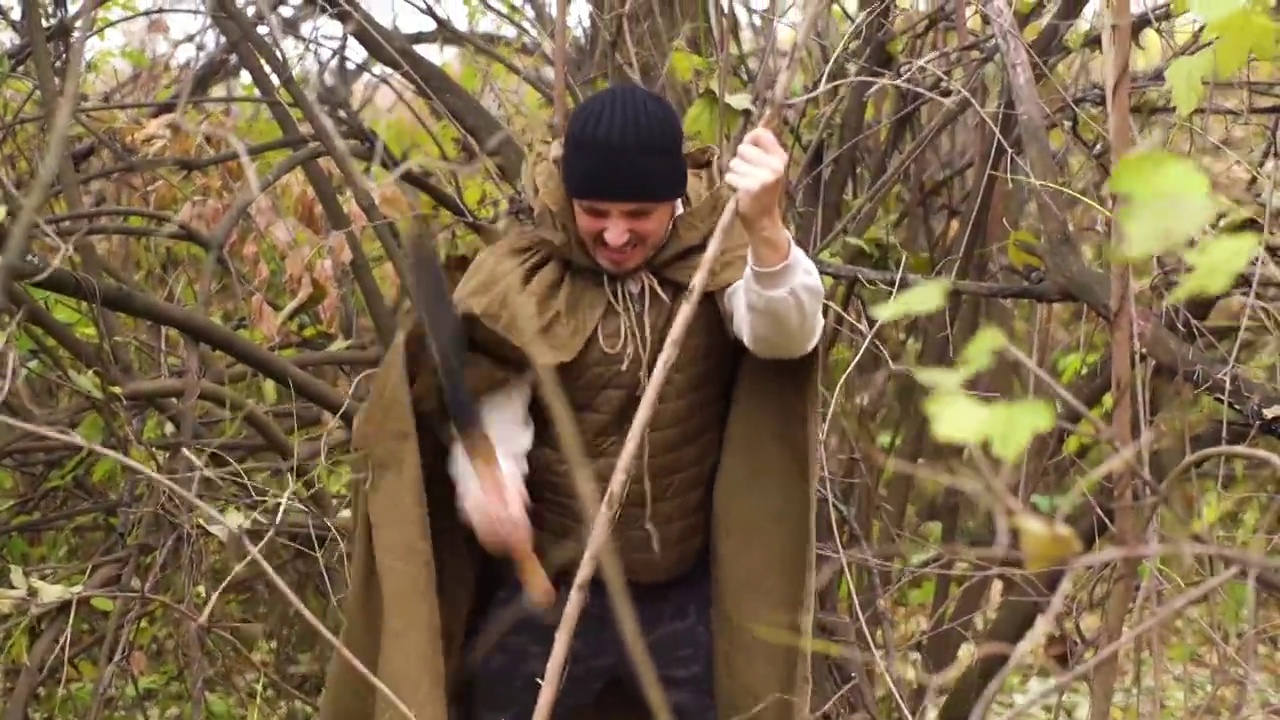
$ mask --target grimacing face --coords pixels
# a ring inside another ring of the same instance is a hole
[[[608,202],[573,200],[573,208],[578,234],[595,260],[606,272],[616,275],[626,275],[640,268],[656,253],[665,241],[675,214],[676,202],[641,203]]]

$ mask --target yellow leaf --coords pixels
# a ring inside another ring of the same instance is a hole
[[[1062,522],[1031,511],[1023,511],[1014,515],[1012,521],[1018,535],[1019,548],[1023,555],[1023,561],[1025,569],[1033,571],[1062,566],[1067,561],[1084,551],[1083,542],[1071,527]]]
[[[982,34],[985,30],[985,23],[980,8],[975,4],[967,6],[966,13],[966,26],[974,35]]]
[[[1010,233],[1007,249],[1008,259],[1014,268],[1020,270],[1028,266],[1039,268],[1043,268],[1043,263],[1035,254],[1035,248],[1038,243],[1037,239],[1030,232],[1023,230],[1017,230]]]
[[[1153,27],[1147,27],[1140,33],[1134,46],[1131,57],[1131,66],[1134,71],[1141,72],[1148,72],[1160,65],[1163,59],[1164,49],[1160,35]]]
[[[26,594],[24,591],[5,588],[0,588],[0,617],[15,613],[19,609],[26,598]]]
[[[1030,42],[1040,35],[1044,28],[1046,23],[1045,20],[1041,19],[1029,23],[1024,29],[1022,35],[1025,41]]]
[[[70,599],[75,594],[72,589],[62,585],[47,583],[31,577],[29,580],[31,588],[36,592],[36,599],[41,604],[48,604],[60,602]]]
[[[14,589],[25,592],[29,586],[24,572],[21,567],[14,565],[9,565],[9,577],[10,583]]]
[[[132,136],[132,141],[140,145],[152,140],[167,140],[169,136],[169,130],[171,122],[175,120],[175,114],[169,113],[157,117],[150,120]]]

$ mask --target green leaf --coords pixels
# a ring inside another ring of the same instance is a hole
[[[206,693],[205,698],[205,709],[211,719],[216,720],[228,720],[234,717],[231,706],[227,699],[221,695],[216,693]]]
[[[943,308],[947,301],[951,287],[951,282],[944,278],[934,278],[925,280],[897,294],[891,298],[870,308],[869,312],[874,319],[880,322],[890,322],[905,318],[930,314]]]
[[[102,417],[96,411],[86,414],[79,424],[76,431],[79,436],[86,441],[92,443],[101,443],[105,436],[105,424]]]
[[[933,519],[920,524],[918,530],[924,542],[931,544],[936,545],[942,542],[942,523]]]
[[[1048,515],[1053,514],[1054,510],[1054,497],[1047,495],[1036,493],[1030,496],[1029,500],[1031,505],[1040,513]]]
[[[115,608],[115,603],[111,598],[100,596],[93,596],[89,598],[89,604],[94,608],[104,612],[112,612]]]
[[[988,370],[992,366],[996,354],[1008,345],[1008,339],[998,327],[987,325],[977,331],[961,351],[955,368],[918,366],[912,368],[912,373],[919,382],[937,391],[961,391],[964,385],[974,374]]]
[[[974,446],[986,443],[995,457],[1006,462],[1016,461],[1036,436],[1053,428],[1056,421],[1054,407],[1050,402],[1037,399],[991,402],[987,402],[962,391],[940,390],[927,397],[922,404],[933,437],[940,442],[963,446]]]
[[[102,392],[100,383],[96,374],[92,372],[87,373],[83,373],[71,368],[67,368],[66,373],[75,385],[81,390],[91,397],[101,400],[105,397]]]
[[[723,102],[730,107],[739,111],[749,111],[753,109],[752,97],[750,93],[736,93],[728,95],[723,98]]]
[[[484,78],[479,71],[480,65],[477,63],[464,63],[459,63],[458,83],[470,93],[478,94],[484,86]]]
[[[1184,117],[1197,108],[1204,97],[1204,81],[1212,77],[1225,81],[1247,66],[1252,56],[1266,61],[1275,57],[1277,45],[1277,26],[1266,3],[1260,3],[1255,0],[1190,0],[1190,10],[1204,25],[1204,36],[1212,41],[1211,45],[1190,56],[1177,58],[1170,62],[1166,75],[1165,89],[1170,91],[1178,114]]]
[[[9,583],[15,590],[26,591],[28,587],[26,575],[22,568],[16,565],[8,565]]]
[[[991,408],[987,403],[964,392],[937,392],[927,397],[923,402],[923,408],[929,423],[932,436],[938,441],[956,445],[980,444],[986,437]]]
[[[1222,233],[1214,238],[1207,239],[1185,252],[1183,256],[1194,268],[1182,276],[1177,286],[1169,293],[1169,302],[1179,303],[1194,297],[1215,297],[1224,293],[1234,284],[1237,277],[1252,261],[1261,244],[1261,236],[1255,232]]]
[[[1027,230],[1015,230],[1010,233],[1007,248],[1007,254],[1010,262],[1013,267],[1020,270],[1028,266],[1042,268],[1044,263],[1032,252],[1038,245],[1038,239]]]
[[[1024,567],[1032,572],[1052,567],[1060,567],[1071,559],[1084,551],[1083,542],[1073,528],[1064,522],[1029,511],[1014,513],[1010,521],[1017,533],[1019,548],[1023,556]]]
[[[1225,79],[1243,69],[1254,54],[1261,59],[1269,59],[1275,54],[1277,26],[1267,12],[1257,8],[1250,8],[1227,14],[1215,15],[1212,22],[1206,20],[1206,30],[1216,39],[1211,47],[1215,61],[1215,73],[1219,79]],[[1229,0],[1222,5],[1232,4]]]
[[[1185,118],[1198,108],[1205,95],[1204,80],[1213,73],[1214,59],[1208,48],[1191,55],[1178,57],[1170,62],[1166,71],[1164,89],[1170,92],[1177,116]]]
[[[1132,153],[1120,159],[1115,165],[1107,184],[1109,189],[1124,201],[1115,212],[1123,234],[1122,254],[1130,261],[1154,256],[1168,250],[1181,247],[1216,216],[1218,204],[1214,201],[1210,179],[1195,162],[1184,156],[1161,150],[1147,150]]]
[[[118,461],[111,457],[103,457],[99,458],[94,464],[91,470],[91,478],[96,482],[100,482],[118,472],[120,468]]]
[[[920,366],[912,368],[911,372],[918,382],[934,390],[955,391],[962,391],[964,385],[972,375],[963,368],[933,367]]]
[[[717,144],[720,108],[718,99],[714,93],[704,91],[694,102],[685,113],[683,120],[683,127],[686,137],[693,141],[710,144]]]
[[[1214,23],[1240,11],[1248,8],[1251,3],[1250,0],[1185,0],[1186,11],[1190,12],[1207,25]]]
[[[684,132],[689,140],[710,144],[720,144],[724,133],[735,134],[747,113],[738,107],[742,102],[740,95],[730,95],[723,102],[713,90],[707,90],[702,92],[686,112],[683,119]],[[747,96],[747,106],[750,107],[750,98]]]
[[[689,83],[693,81],[699,72],[707,69],[709,62],[704,58],[691,52],[681,43],[677,42],[673,44],[669,62],[670,72],[677,81],[684,83]]]
[[[989,407],[988,418],[988,443],[993,456],[1010,464],[1019,459],[1035,437],[1054,428],[1056,421],[1055,409],[1049,401],[1040,399],[1024,399],[992,403]]]
[[[262,388],[263,398],[268,405],[275,405],[278,400],[278,388],[274,381],[268,380],[263,380]]]
[[[958,364],[963,367],[970,375],[990,369],[994,362],[996,354],[1005,348],[1009,342],[1007,336],[997,327],[993,325],[985,325],[976,332],[962,350],[958,359]]]

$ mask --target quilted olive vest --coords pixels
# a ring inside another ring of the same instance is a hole
[[[711,486],[717,466],[738,360],[744,348],[730,332],[714,295],[704,294],[676,359],[662,388],[645,443],[641,447],[613,533],[629,581],[653,584],[673,579],[689,569],[705,550],[709,536]],[[607,308],[597,332],[574,360],[559,367],[560,378],[577,419],[601,497],[611,476],[643,391],[642,372],[651,373],[679,303],[681,288],[662,285],[663,294],[650,290],[648,303],[642,303],[643,288],[630,294],[639,322],[624,322],[625,309],[620,302]],[[552,427],[539,404],[534,403],[535,439],[529,458],[528,487],[539,554],[560,555],[567,543],[579,557],[591,527],[584,522],[564,457],[557,446]],[[645,304],[650,335],[646,360],[642,354]],[[624,343],[624,325],[628,327],[633,340]]]

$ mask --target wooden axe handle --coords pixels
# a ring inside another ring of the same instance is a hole
[[[534,606],[540,609],[549,609],[555,602],[555,590],[535,553],[530,541],[507,549],[515,566],[516,572],[525,593]],[[482,485],[481,491],[494,498],[503,497],[501,470],[494,446],[485,432],[477,429],[460,435],[462,445]]]
[[[415,222],[420,236],[409,241],[405,247],[410,269],[406,277],[412,299],[423,327],[426,347],[435,363],[447,411],[482,486],[481,490],[491,497],[502,497],[502,480],[495,450],[483,428],[477,406],[466,386],[463,365],[466,348],[466,338],[461,319],[447,288],[447,278],[423,227]],[[515,563],[518,576],[529,599],[536,606],[546,608],[554,602],[555,592],[529,544],[525,546],[507,549]]]

